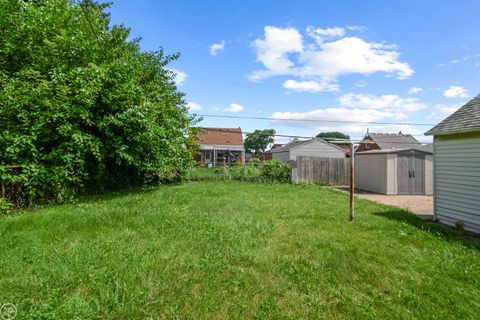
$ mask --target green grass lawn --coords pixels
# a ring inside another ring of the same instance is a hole
[[[124,193],[86,199],[74,204],[47,207],[15,216],[0,217],[0,304],[10,302],[18,307],[18,319],[149,319],[172,318],[186,319],[243,318],[379,318],[384,319],[435,318],[478,319],[480,312],[480,250],[475,241],[468,244],[458,239],[452,231],[422,221],[402,210],[365,201],[357,201],[357,214],[355,223],[348,223],[348,195],[313,185],[272,185],[235,182],[195,182],[181,185],[167,186],[144,192]]]

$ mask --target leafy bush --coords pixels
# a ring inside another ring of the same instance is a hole
[[[226,180],[230,178],[228,172],[222,167],[209,168],[203,167],[194,167],[189,171],[189,175],[188,176],[190,181],[219,181]]]
[[[4,215],[9,213],[11,210],[11,203],[6,199],[2,197],[0,197],[0,215]]]
[[[262,161],[258,158],[255,157],[251,158],[248,164],[251,165],[258,166],[261,162]]]
[[[66,0],[22,1],[14,0],[0,0],[0,165],[22,165],[32,199],[44,198],[62,201],[82,193],[183,179],[192,162],[191,151],[194,145],[190,139],[195,118],[189,116],[182,93],[178,92],[174,82],[174,74],[166,68],[167,64],[176,59],[178,55],[165,55],[162,49],[156,52],[141,52],[138,40],[129,40],[129,29],[122,26],[109,26],[109,15],[104,11],[109,5],[86,0],[79,4]]]
[[[248,165],[240,165],[232,167],[229,169],[229,173],[231,178],[232,179],[251,182],[258,182],[260,177],[262,173],[262,171],[255,166],[250,164]]]
[[[261,176],[264,182],[270,182],[291,183],[291,169],[288,164],[282,162],[278,160],[265,161]]]
[[[198,167],[191,170],[189,176],[190,180],[195,181],[219,181],[232,179],[241,181],[250,182],[281,183],[291,183],[291,168],[286,164],[277,160],[273,160],[271,161],[267,161],[261,166],[257,166],[258,164],[254,163],[250,163],[246,165],[237,165],[229,167],[218,166],[213,168]]]

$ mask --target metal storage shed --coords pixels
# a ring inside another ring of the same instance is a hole
[[[355,156],[355,173],[356,187],[359,189],[387,195],[404,195],[408,194],[425,195],[429,195],[433,193],[433,153],[425,148],[404,148],[402,149],[376,150],[357,153]]]

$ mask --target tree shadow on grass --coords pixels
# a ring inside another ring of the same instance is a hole
[[[427,232],[441,238],[446,239],[444,240],[459,242],[468,247],[473,249],[480,250],[480,236],[466,231],[460,231],[452,227],[441,224],[431,219],[421,218],[414,214],[408,211],[400,209],[391,209],[393,210],[374,212],[373,215],[382,217],[400,222],[409,224],[422,231]]]

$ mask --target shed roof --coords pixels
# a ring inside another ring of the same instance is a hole
[[[310,143],[314,141],[318,141],[326,144],[327,145],[331,146],[331,147],[342,151],[344,152],[346,151],[338,146],[331,144],[324,140],[320,138],[312,138],[314,139],[306,140],[295,140],[280,147],[278,148],[272,149],[269,151],[273,153],[280,152],[284,152],[302,146],[302,145]]]
[[[404,134],[400,132],[399,134],[391,133],[367,133],[363,140],[370,139],[376,143],[381,149],[390,149],[411,148],[420,147],[423,145],[410,134]]]
[[[433,150],[427,150],[429,149],[424,146],[420,146],[422,147],[406,148],[385,149],[381,149],[366,151],[356,153],[356,155],[373,154],[387,154],[398,153],[408,151],[417,151],[422,152],[428,154],[433,154]]]
[[[288,151],[293,148],[297,147],[301,145],[311,141],[312,140],[294,140],[280,147],[273,149],[269,150],[272,152],[279,152]]]
[[[480,131],[480,95],[477,96],[464,105],[459,109],[441,122],[424,134],[428,135],[438,135],[456,133],[475,131]]]
[[[228,145],[243,146],[243,139],[242,132],[241,128],[200,128],[201,130],[196,136],[197,143],[205,145]]]

